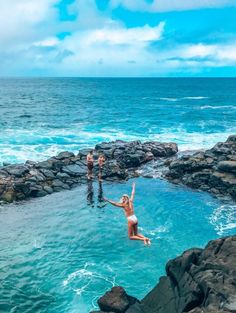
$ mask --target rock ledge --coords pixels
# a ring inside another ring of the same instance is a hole
[[[166,276],[161,277],[159,282],[147,296],[140,302],[135,299],[133,303],[126,300],[125,305],[120,305],[118,310],[113,304],[122,303],[124,294],[129,297],[121,287],[117,287],[112,289],[111,293],[107,293],[97,301],[101,310],[96,313],[114,312],[125,313],[182,313],[186,312],[191,313],[236,313],[236,236],[231,236],[211,241],[210,241],[204,249],[191,249],[186,251],[180,256],[168,262],[166,266]],[[104,302],[109,304],[109,306],[103,306]],[[112,301],[115,297],[116,301]]]
[[[169,169],[165,175],[165,178],[174,183],[187,185],[192,188],[210,192],[218,197],[227,197],[236,200],[236,135],[229,136],[226,142],[219,142],[211,149],[204,151],[197,152],[192,155],[185,155],[169,164]]]
[[[77,155],[71,152],[65,151],[60,153],[56,156],[52,157],[45,161],[39,162],[28,161],[24,164],[8,165],[0,167],[0,200],[7,202],[12,202],[34,197],[39,197],[64,190],[70,189],[76,185],[87,182],[87,175],[86,156],[90,149],[79,150]],[[107,142],[96,145],[95,150],[95,156],[102,152],[106,157],[107,161],[104,167],[103,174],[103,179],[114,181],[121,181],[138,175],[137,170],[141,165],[158,158],[163,158],[170,157],[176,154],[178,150],[177,145],[173,143],[147,142],[142,143],[138,141],[127,142],[118,140],[114,142]],[[94,169],[94,174],[98,175],[98,164]]]

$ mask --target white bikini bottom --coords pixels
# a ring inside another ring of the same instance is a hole
[[[138,224],[138,219],[137,218],[134,214],[132,215],[128,217],[127,216],[127,220],[131,222],[136,224],[137,222]]]

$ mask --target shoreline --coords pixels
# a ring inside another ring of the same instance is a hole
[[[93,311],[89,313],[104,313],[108,312],[131,313],[181,313],[185,312],[194,313],[232,313],[236,311],[236,304],[235,300],[236,294],[236,288],[234,282],[236,275],[234,267],[236,259],[235,249],[236,247],[236,236],[229,236],[210,241],[204,248],[192,248],[183,252],[183,254],[167,262],[166,267],[166,275],[161,277],[156,285],[141,301],[134,297],[127,294],[123,287],[119,286],[115,286],[101,297],[97,301],[100,311]]]
[[[103,180],[116,182],[125,181],[131,178],[142,176],[147,178],[151,178],[155,177],[164,179],[174,184],[180,184],[195,189],[208,192],[221,200],[232,201],[236,201],[236,135],[232,135],[224,142],[219,142],[213,148],[207,149],[178,151],[177,144],[170,142],[171,143],[148,141],[149,142],[134,141],[128,142],[120,140],[98,144],[94,148],[96,159],[100,153],[105,154],[106,160],[102,176]],[[65,151],[44,161],[39,162],[27,161],[23,164],[15,164],[0,167],[0,201],[9,203],[47,195],[52,193],[70,189],[76,186],[87,182],[87,172],[86,155],[92,149],[82,149],[76,155],[71,152]],[[97,179],[99,169],[97,164],[94,168],[94,174]],[[145,173],[145,167],[150,165],[149,174]]]
[[[86,156],[91,149],[84,149],[75,154],[67,151],[59,153],[58,155],[41,162],[26,161],[24,164],[19,164],[4,166],[0,168],[0,200],[10,203],[14,201],[18,201],[25,200],[29,198],[40,197],[57,192],[70,189],[76,186],[87,182],[87,165]],[[118,140],[114,142],[102,143],[95,146],[95,159],[101,153],[105,155],[106,161],[103,170],[102,179],[109,181],[124,181],[130,178],[139,176],[137,171],[142,165],[159,158],[167,159],[177,154],[178,148],[175,143],[145,142],[135,141],[127,142]],[[94,168],[93,173],[97,178],[99,169],[97,163]]]

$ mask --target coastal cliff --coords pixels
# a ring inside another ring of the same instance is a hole
[[[87,153],[92,149],[85,149],[79,151],[77,155],[71,152],[62,152],[57,155],[45,161],[39,162],[28,161],[24,164],[11,165],[0,167],[0,200],[7,202],[12,202],[34,197],[39,197],[64,190],[70,189],[79,184],[87,182],[87,172],[86,159]],[[177,145],[173,143],[147,142],[142,143],[138,141],[127,142],[118,140],[114,142],[103,143],[96,145],[94,152],[95,160],[100,153],[105,154],[106,162],[103,171],[102,178],[111,181],[121,181],[138,175],[136,171],[141,165],[158,158],[163,158],[170,157],[176,154],[178,150]],[[94,174],[98,176],[98,164],[94,169]]]
[[[198,189],[209,192],[219,197],[227,197],[236,200],[236,135],[228,137],[227,141],[217,143],[213,148],[205,151],[199,151],[191,155],[185,155],[178,159],[170,162],[169,169],[165,175],[165,176],[170,182],[178,184],[183,184],[195,189]]]
[[[236,307],[236,235],[215,240],[210,241],[204,249],[194,248],[186,251],[180,256],[168,262],[166,266],[166,276],[161,277],[158,284],[152,290],[144,299],[140,301],[135,298],[128,295],[122,287],[115,287],[98,300],[100,311],[90,313],[103,313],[107,312],[114,313],[182,313],[186,312],[191,313],[236,313]]]

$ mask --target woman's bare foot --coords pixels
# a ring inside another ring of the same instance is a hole
[[[146,237],[144,240],[144,245],[146,246],[150,246],[151,244],[151,243],[150,239]]]

